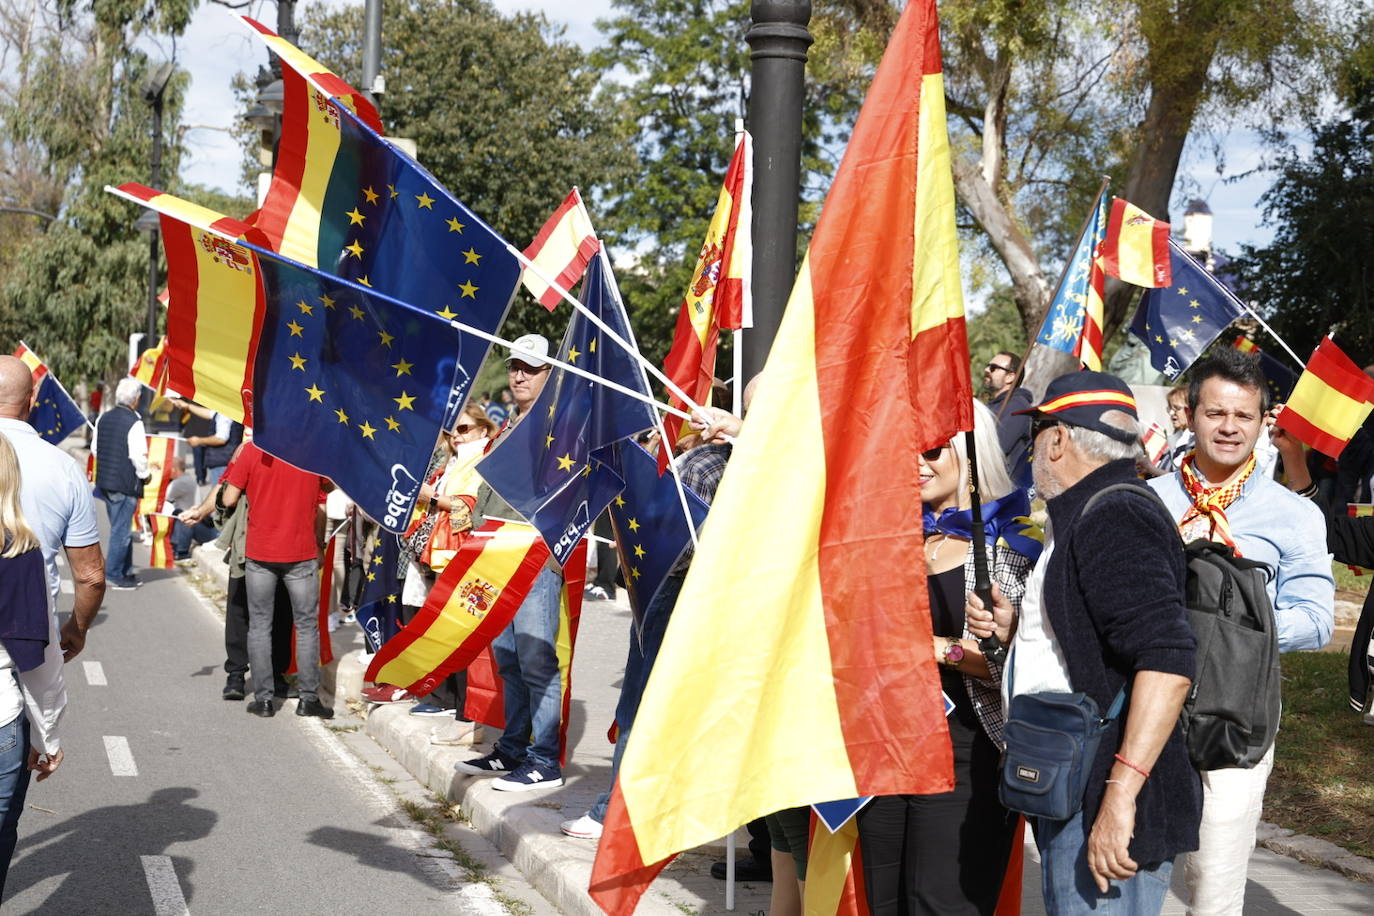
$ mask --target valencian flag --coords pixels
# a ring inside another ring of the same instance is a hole
[[[683,299],[672,344],[664,364],[665,374],[698,404],[708,404],[713,380],[720,329],[737,329],[752,325],[751,277],[752,272],[751,201],[753,155],[750,135],[743,131],[731,161],[688,288]],[[660,471],[667,467],[672,445],[682,437],[682,418],[670,415],[664,417],[666,436],[659,453]],[[688,406],[670,391],[670,403],[684,410]]]
[[[376,653],[400,631],[402,581],[398,575],[400,550],[397,535],[378,530],[371,540],[369,558],[365,566],[364,581],[355,616],[364,635],[367,653]]]
[[[166,357],[165,353],[166,337],[164,336],[153,346],[146,349],[140,354],[131,368],[129,374],[159,395],[166,389]],[[166,290],[161,298],[166,298]]]
[[[1226,287],[1176,243],[1168,240],[1173,285],[1147,290],[1142,297],[1129,331],[1148,347],[1151,365],[1171,381],[1178,379],[1228,326],[1245,312],[1244,304]]]
[[[620,445],[620,471],[624,481],[624,491],[612,501],[609,511],[636,629],[642,628],[646,610],[669,574],[691,544],[691,535],[681,503],[675,476],[659,474],[657,460],[638,444],[631,442]],[[695,492],[683,488],[694,528],[700,528],[709,507]]]
[[[534,298],[552,312],[563,296],[543,278],[551,278],[565,290],[570,290],[582,276],[599,249],[599,242],[578,189],[574,187],[540,230],[524,254],[533,264],[522,273],[522,283]]]
[[[1287,401],[1298,381],[1298,375],[1277,359],[1262,349],[1246,336],[1238,335],[1231,346],[1246,353],[1258,353],[1260,367],[1273,403],[1282,403]]]
[[[556,367],[527,415],[477,466],[477,470],[495,492],[542,534],[556,560],[562,565],[601,512],[624,487],[614,444],[656,424],[655,414],[648,404]],[[557,358],[632,390],[650,394],[642,371],[634,357],[620,346],[611,343],[583,312],[574,313]],[[632,339],[627,317],[613,288],[604,256],[597,256],[587,270],[581,294],[581,302],[624,340]]]
[[[170,542],[170,534],[175,522],[174,517],[160,513],[150,514],[145,517],[147,528],[151,534],[150,556],[149,565],[152,568],[168,569],[174,566],[173,552]]]
[[[1133,204],[1116,197],[1112,203],[1107,229],[1099,250],[1104,274],[1147,289],[1173,286],[1169,248],[1170,224],[1154,218]]]
[[[281,137],[271,183],[261,208],[250,221],[266,233],[267,247],[308,266],[346,278],[402,301],[494,334],[504,319],[520,276],[520,265],[507,243],[412,158],[380,136],[380,123],[362,116],[371,109],[351,87],[259,23],[244,20],[281,57],[284,94]],[[461,340],[460,373],[480,366],[491,345],[471,334]],[[455,418],[464,398],[455,394],[449,417]],[[459,374],[464,393],[472,380]]]
[[[934,658],[910,649],[931,628],[923,552],[918,454],[972,426],[972,396],[956,240],[954,198],[934,0],[913,0],[903,12],[871,88],[820,217],[742,433],[736,443],[640,707],[613,793],[589,892],[607,913],[627,914],[669,858],[779,809],[863,795],[942,793],[953,788],[951,749]],[[817,430],[815,447],[796,448],[798,430]]]
[[[172,437],[150,435],[146,437],[147,443],[147,460],[150,477],[144,486],[135,508],[135,516],[152,515],[162,512],[166,499],[166,493],[171,481],[171,465],[176,453],[177,439]]]
[[[254,429],[255,442],[266,451],[299,468],[328,477],[389,531],[405,530],[431,452],[454,396],[460,405],[478,365],[458,366],[462,335],[446,320],[338,277],[316,271],[247,242],[230,241],[234,236],[261,237],[261,230],[139,185],[126,185],[113,191],[159,210],[168,266],[168,339],[169,387]]]
[[[27,420],[42,439],[54,444],[59,443],[77,430],[87,422],[80,408],[46,365],[27,345],[21,342],[13,355],[25,363],[31,371],[37,395]]]
[[[1374,408],[1374,382],[1327,336],[1319,343],[1284,407],[1277,415],[1276,424],[1316,450],[1336,459]]]
[[[1101,271],[1096,259],[1097,248],[1104,236],[1107,222],[1106,190],[1105,185],[1093,203],[1093,209],[1059,287],[1048,309],[1035,342],[1061,352],[1081,356],[1083,339],[1090,311],[1096,328],[1095,337],[1099,342],[1096,351],[1088,347],[1089,361],[1095,351],[1100,367],[1100,343],[1103,304]]]

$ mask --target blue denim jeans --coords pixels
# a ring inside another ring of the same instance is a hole
[[[218,530],[205,521],[201,521],[192,526],[176,520],[173,524],[169,539],[175,556],[179,558],[186,556],[189,552],[193,543],[202,544],[215,540],[219,535]]]
[[[1160,913],[1170,885],[1173,862],[1171,858],[1150,869],[1141,868],[1134,877],[1125,881],[1112,881],[1106,895],[1100,893],[1088,868],[1086,846],[1088,836],[1082,811],[1064,822],[1039,820],[1036,831],[1036,839],[1042,861],[1043,896],[1047,912],[1061,916],[1068,914],[1094,914],[1100,916],[1156,916]]]
[[[632,630],[622,687],[615,715],[618,734],[612,761],[610,785],[595,801],[587,814],[598,823],[604,823],[612,789],[616,781],[627,740],[650,673],[662,644],[669,618],[685,580],[684,575],[671,575],[666,577],[658,593],[646,608],[641,631],[638,635]]]
[[[562,708],[562,688],[556,648],[559,625],[560,597],[564,581],[558,572],[546,569],[541,571],[512,621],[492,642],[493,654],[504,684],[503,698],[505,729],[496,746],[497,750],[508,757],[560,771],[560,732]]]
[[[255,700],[271,702],[274,692],[273,641],[272,636],[278,581],[284,585],[289,596],[296,633],[297,686],[302,701],[317,699],[320,680],[319,659],[319,560],[315,558],[293,563],[256,561],[250,558],[245,563],[245,582],[249,615],[247,650]]]
[[[136,498],[132,495],[102,491],[110,530],[109,547],[105,557],[105,575],[107,580],[123,579],[132,575],[132,521],[137,502]]]
[[[23,810],[31,775],[27,768],[27,756],[29,748],[29,722],[22,711],[14,720],[0,727],[0,898],[3,898],[4,886],[12,856],[16,847],[18,822]],[[12,676],[8,671],[3,676]]]

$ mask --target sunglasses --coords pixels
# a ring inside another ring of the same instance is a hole
[[[992,363],[990,363],[985,366],[986,371],[996,371],[1011,372],[1010,367]]]
[[[920,452],[920,457],[928,463],[938,460],[943,452],[951,447],[947,442],[937,447]]]

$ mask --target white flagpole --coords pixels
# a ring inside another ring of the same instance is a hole
[[[1306,366],[1305,361],[1298,357],[1296,353],[1289,346],[1284,339],[1277,334],[1258,314],[1249,304],[1241,303],[1247,313],[1257,321],[1260,325],[1272,338],[1278,342],[1296,363],[1299,367],[1305,369]]]

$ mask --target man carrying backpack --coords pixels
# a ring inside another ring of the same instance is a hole
[[[1184,542],[1206,539],[1231,545],[1240,556],[1267,564],[1274,573],[1268,584],[1280,651],[1320,649],[1329,640],[1334,624],[1334,586],[1323,518],[1318,508],[1256,471],[1255,446],[1264,428],[1269,395],[1256,358],[1230,348],[1222,348],[1195,364],[1190,374],[1187,414],[1196,444],[1174,473],[1149,481],[1177,522]],[[1191,915],[1242,913],[1248,866],[1273,756],[1273,747],[1255,767],[1203,771],[1203,811],[1198,850],[1187,856],[1185,871]]]

